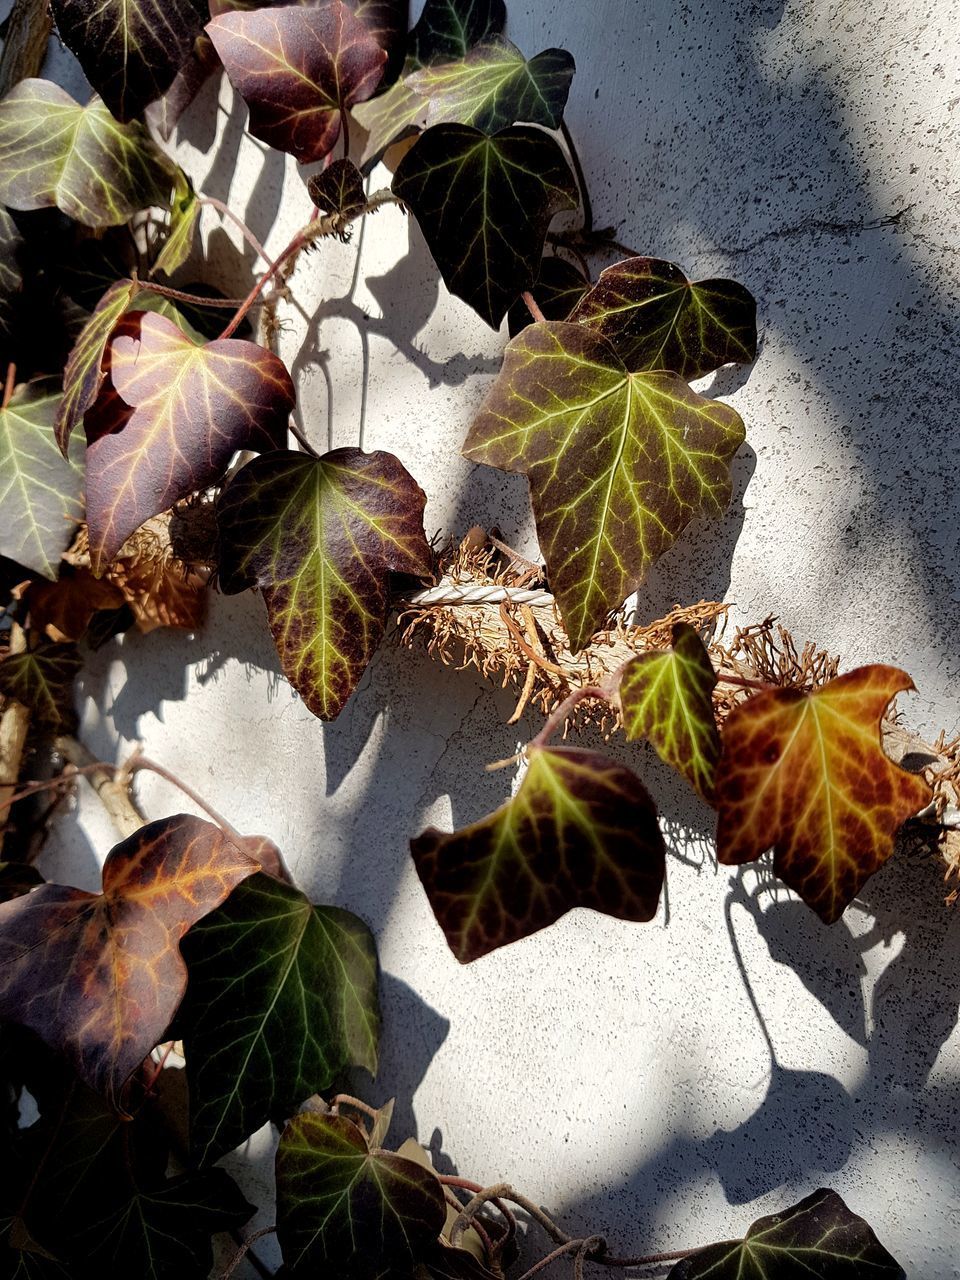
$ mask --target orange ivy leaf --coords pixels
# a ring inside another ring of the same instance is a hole
[[[754,860],[773,846],[775,871],[827,924],[836,921],[866,881],[891,856],[898,827],[930,801],[932,793],[925,781],[893,764],[881,748],[881,719],[895,694],[915,688],[908,674],[891,666],[875,665],[856,669],[811,692],[783,688],[759,693],[735,709],[725,724],[716,786],[718,859],[730,866]]]
[[[163,1035],[182,998],[188,974],[178,944],[191,925],[221,904],[236,885],[259,869],[257,864],[211,824],[191,816],[179,815],[146,825],[112,850],[103,867],[103,893],[99,895],[56,884],[44,884],[26,896],[0,905],[0,1017],[33,1030],[54,1050],[66,1056],[84,1082],[117,1104],[124,1084]]]

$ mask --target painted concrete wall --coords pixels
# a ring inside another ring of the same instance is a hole
[[[486,1183],[505,1175],[577,1230],[604,1233],[619,1250],[671,1249],[723,1237],[821,1185],[831,1185],[871,1221],[911,1276],[942,1280],[960,1275],[958,1132],[960,917],[943,909],[939,867],[900,857],[874,878],[841,923],[827,930],[787,892],[753,871],[732,875],[714,864],[710,814],[643,753],[640,768],[659,799],[670,846],[668,911],[643,927],[576,912],[548,931],[464,969],[451,958],[414,873],[405,843],[427,823],[464,823],[503,800],[510,776],[483,773],[482,762],[509,755],[536,726],[504,727],[511,701],[481,683],[385,645],[339,723],[322,727],[282,682],[257,597],[216,599],[202,634],[131,636],[99,652],[83,677],[83,736],[98,753],[121,758],[135,741],[192,782],[241,829],[271,834],[310,893],[358,911],[377,932],[384,971],[385,1040],[381,1076],[367,1097],[399,1096],[396,1137],[415,1131],[444,1167]],[[736,500],[722,523],[696,526],[658,566],[637,602],[644,620],[679,602],[727,594],[738,622],[777,613],[799,639],[813,638],[851,663],[879,659],[907,666],[919,689],[903,706],[908,721],[927,731],[960,729],[960,539],[956,493],[960,63],[950,0],[802,0],[511,1],[510,35],[529,54],[557,42],[578,59],[567,121],[581,145],[598,218],[639,250],[743,281],[759,299],[762,346],[755,368],[716,374],[710,391],[728,398],[746,420],[749,440],[735,462]],[[299,385],[301,425],[318,446],[356,444],[395,451],[429,493],[428,531],[497,523],[512,543],[534,547],[523,480],[467,464],[455,452],[496,369],[503,341],[439,285],[417,228],[393,208],[378,214],[346,248],[326,243],[297,269],[281,347]],[[246,109],[213,85],[181,126],[178,154],[198,186],[234,205],[275,252],[310,213],[302,179],[276,154],[241,136]],[[94,803],[82,803],[79,828],[63,822],[52,862],[90,883],[112,836]],[[245,250],[210,220],[215,278],[233,288]],[[264,1132],[229,1166],[254,1193],[272,1145]],[[147,777],[140,793],[152,817],[184,807],[175,791]]]

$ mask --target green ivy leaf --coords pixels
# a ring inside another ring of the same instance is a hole
[[[11,336],[15,309],[15,301],[22,288],[22,275],[18,261],[18,256],[24,242],[11,216],[5,209],[0,208],[0,337],[5,338]]]
[[[29,709],[37,724],[47,729],[58,729],[69,723],[73,716],[72,705],[73,683],[83,664],[74,644],[43,641],[33,649],[15,654],[8,654],[0,663],[0,694],[13,699]]]
[[[316,207],[326,214],[336,214],[346,218],[354,216],[362,210],[366,202],[362,173],[350,159],[340,158],[320,173],[311,177],[308,182],[308,192]]]
[[[114,329],[106,354],[108,380],[95,406],[84,415],[88,441],[86,499],[91,565],[97,575],[114,558],[129,535],[151,517],[167,509],[178,500],[220,478],[235,450],[271,448],[285,440],[288,419],[295,400],[291,377],[278,357],[257,344],[235,339],[221,339],[199,346],[172,321],[154,312],[128,312]]]
[[[141,1280],[166,1280],[175,1276],[183,1280],[207,1280],[213,1265],[212,1234],[238,1230],[255,1212],[232,1179],[222,1168],[184,1174],[158,1183],[137,1186],[127,1201],[99,1220],[94,1213],[87,1230],[78,1241],[86,1273],[105,1276],[136,1277]]]
[[[233,84],[250,108],[250,133],[273,146],[293,154],[302,164],[320,160],[333,150],[341,131],[341,111],[371,96],[382,78],[386,54],[365,24],[340,0],[329,0],[317,8],[292,6],[221,14],[205,27]]]
[[[493,328],[498,328],[508,309],[536,279],[548,225],[555,213],[577,207],[577,186],[558,144],[540,129],[522,126],[507,128],[490,137],[465,125],[443,124],[426,131],[402,160],[393,179],[393,191],[414,213],[449,290],[469,303]]]
[[[447,1215],[442,1187],[433,1171],[394,1153],[370,1148],[363,1132],[347,1118],[306,1112],[292,1120],[281,1137],[276,1162],[277,1196],[277,1232],[285,1263],[294,1270],[332,1269],[329,1274],[363,1280],[390,1275],[403,1275],[439,1236]]]
[[[621,678],[620,693],[626,737],[631,740],[645,738],[651,742],[661,759],[688,779],[701,796],[710,804],[713,800],[717,766],[720,756],[720,739],[713,708],[712,695],[717,679],[710,657],[699,635],[688,623],[678,623],[672,629],[672,648],[665,652],[650,652],[639,655],[628,663]]]
[[[0,527],[0,554],[48,578],[55,579],[61,555],[73,539],[75,527],[83,518],[83,445],[74,446],[66,460],[58,447],[53,427],[61,400],[59,390],[53,391],[49,382],[28,383],[17,389],[5,409],[0,410],[0,507],[4,512]]]
[[[556,48],[547,49],[528,61],[514,45],[504,38],[471,48],[460,61],[429,65],[407,77],[406,84],[419,96],[428,100],[427,124],[460,123],[491,133],[520,121],[557,130],[561,122],[575,68],[574,58],[567,52]]]
[[[464,964],[547,927],[575,907],[588,907],[622,920],[649,921],[656,912],[665,869],[665,851],[653,802],[636,774],[601,755],[577,749],[536,747],[528,749],[529,765],[517,794],[493,814],[451,835],[431,828],[410,842],[413,860],[434,912],[457,959]]]
[[[188,260],[193,246],[201,208],[192,184],[183,172],[178,170],[171,208],[171,214],[167,237],[150,273],[162,272],[171,275]]]
[[[590,287],[590,282],[579,269],[559,256],[549,255],[542,259],[537,278],[530,292],[547,320],[565,320],[578,302]],[[511,338],[515,336],[534,321],[525,302],[520,298],[510,309],[508,315],[508,327]]]
[[[581,650],[617,607],[639,586],[648,569],[695,517],[719,517],[731,499],[730,461],[744,439],[743,423],[733,408],[697,395],[677,373],[630,373],[607,341],[578,323],[548,322],[530,325],[507,345],[503,367],[471,428],[463,452],[469,459],[528,476],[540,545],[573,652]]]
[[[408,46],[410,56],[423,66],[432,62],[453,61],[464,58],[472,47],[502,32],[506,21],[506,11],[503,0],[426,0],[420,18],[410,34]]]
[[[44,80],[28,79],[17,84],[0,103],[0,203],[21,211],[53,206],[85,226],[103,227],[125,223],[132,214],[148,206],[167,206],[176,169],[156,147],[139,123],[119,124],[97,97],[83,108],[58,86]]]
[[[257,586],[261,591],[284,673],[312,711],[322,719],[335,719],[351,694],[384,633],[388,609],[388,571],[424,576],[431,570],[431,554],[421,526],[426,496],[399,461],[387,452],[366,453],[351,448],[334,450],[317,461],[302,453],[276,452],[248,463],[229,483],[217,506],[221,541],[220,583],[227,594]]]
[[[678,1262],[670,1271],[668,1280],[905,1280],[905,1272],[881,1244],[867,1222],[852,1212],[836,1192],[821,1188],[784,1212],[760,1218],[749,1228],[745,1239],[711,1245]]]
[[[54,423],[56,441],[62,453],[67,455],[71,433],[97,398],[105,376],[102,365],[107,343],[118,322],[140,289],[135,281],[125,278],[110,285],[84,325],[69,355],[63,376],[63,395],[59,403]]]
[[[161,96],[169,87],[179,69],[187,62],[202,28],[200,5],[194,0],[51,0],[51,9],[61,40],[76,55],[88,80],[116,118],[125,122],[137,117],[148,104]]]
[[[234,1148],[272,1117],[292,1115],[308,1096],[326,1091],[352,1064],[376,1072],[379,1025],[376,948],[368,928],[350,912],[332,906],[313,906],[300,891],[267,875],[258,874],[238,886],[220,908],[194,926],[181,944],[189,975],[187,997],[178,1022],[185,1045],[191,1108],[191,1146],[199,1163],[209,1163]]]
[[[669,370],[693,380],[729,363],[751,363],[757,355],[756,301],[742,285],[728,279],[713,279],[692,283],[678,266],[665,261],[634,256],[606,269],[569,318],[585,325],[607,338],[630,371]]]

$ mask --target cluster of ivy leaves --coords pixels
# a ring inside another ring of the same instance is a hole
[[[468,459],[526,476],[548,578],[573,652],[584,649],[694,518],[720,516],[731,499],[730,463],[745,436],[738,414],[690,385],[723,365],[756,356],[756,306],[734,280],[691,281],[676,264],[632,256],[590,280],[580,266],[544,249],[555,217],[575,214],[582,192],[558,134],[576,65],[568,52],[550,47],[528,58],[506,38],[503,0],[428,0],[412,31],[399,0],[332,0],[286,5],[217,0],[51,0],[54,20],[94,91],[83,104],[49,81],[27,78],[0,100],[0,551],[5,613],[23,639],[0,659],[0,698],[27,709],[36,741],[71,728],[71,690],[83,653],[135,621],[124,548],[174,505],[215,487],[220,589],[259,591],[284,673],[319,718],[339,716],[384,634],[394,575],[429,579],[434,563],[423,529],[424,492],[396,456],[344,447],[320,456],[287,445],[296,389],[281,359],[239,327],[244,309],[201,305],[209,291],[192,283],[202,197],[162,145],[207,76],[223,70],[249,108],[249,132],[304,164],[324,164],[308,186],[336,231],[367,208],[365,174],[391,148],[393,197],[417,220],[446,286],[496,330],[510,317],[504,364],[464,439]],[[414,1150],[385,1150],[387,1114],[366,1122],[308,1102],[354,1068],[376,1070],[379,1019],[375,946],[365,925],[345,911],[312,903],[291,884],[273,847],[182,816],[148,825],[109,853],[100,895],[44,882],[28,860],[3,862],[0,878],[0,1049],[8,1089],[4,1136],[15,1181],[4,1194],[2,1276],[207,1275],[214,1233],[241,1228],[253,1210],[216,1162],[270,1120],[282,1129],[277,1160],[278,1233],[286,1267],[295,1275],[497,1277],[482,1257],[450,1242],[444,1186]],[[929,800],[929,788],[882,755],[880,718],[910,678],[890,667],[864,667],[813,691],[768,689],[745,700],[718,731],[711,700],[717,677],[699,635],[681,626],[669,651],[635,658],[609,691],[631,739],[645,738],[718,812],[719,861],[736,865],[774,849],[774,868],[826,921],[834,921],[892,850],[896,829]],[[666,862],[654,804],[636,773],[597,754],[534,741],[519,792],[496,813],[453,835],[428,830],[410,845],[417,870],[451,948],[465,962],[546,926],[576,905],[643,922],[657,911]],[[831,1193],[824,1191],[733,1241],[679,1262],[675,1277],[809,1274],[838,1278],[903,1275],[866,1226]],[[178,1132],[151,1052],[174,1039],[184,1046],[190,1124]],[[34,1099],[39,1119],[20,1128],[23,1091]],[[226,478],[238,451],[257,455]]]

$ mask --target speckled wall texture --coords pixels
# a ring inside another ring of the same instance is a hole
[[[383,965],[386,1027],[382,1075],[368,1097],[399,1096],[396,1138],[414,1130],[447,1167],[486,1183],[504,1175],[575,1229],[602,1232],[620,1252],[682,1247],[734,1234],[756,1217],[830,1184],[871,1221],[912,1278],[959,1277],[960,915],[946,910],[937,866],[899,858],[873,879],[840,924],[828,929],[787,893],[716,867],[709,840],[710,815],[645,754],[640,766],[661,803],[670,843],[668,912],[643,927],[577,912],[538,936],[462,969],[448,952],[415,876],[405,842],[425,824],[471,820],[509,794],[511,773],[484,774],[483,762],[510,755],[535,724],[505,728],[511,698],[386,644],[339,722],[322,727],[281,681],[258,598],[216,599],[207,628],[195,639],[158,633],[101,650],[84,680],[84,735],[97,752],[123,754],[134,740],[187,777],[241,829],[273,835],[305,888],[362,914],[377,932]],[[710,385],[744,416],[748,441],[735,462],[735,503],[722,523],[697,525],[659,565],[638,600],[644,619],[677,602],[727,594],[738,622],[776,613],[789,628],[854,662],[884,659],[907,667],[919,690],[902,704],[906,719],[927,732],[960,730],[960,531],[957,464],[960,195],[957,7],[949,1],[597,0],[511,0],[510,35],[528,54],[561,43],[578,62],[568,113],[594,195],[596,221],[642,252],[675,260],[695,275],[732,274],[757,295],[762,339],[755,368],[722,371]],[[533,546],[524,481],[466,463],[456,453],[504,343],[438,283],[417,227],[392,208],[372,218],[347,247],[326,242],[297,269],[280,348],[299,383],[301,425],[319,446],[356,444],[395,451],[428,492],[427,529],[453,533],[496,522],[511,542]],[[277,251],[311,210],[302,179],[280,156],[241,136],[246,110],[212,84],[179,129],[179,156],[199,187],[230,202]],[[77,859],[87,878],[112,838],[95,804],[83,803],[81,829],[60,828],[58,857]],[[211,218],[210,247],[222,284],[236,288],[244,248]],[[182,806],[162,781],[144,781],[141,794],[151,816]],[[229,1167],[255,1188],[258,1164],[234,1158]],[[270,1136],[259,1134],[250,1149],[267,1172]]]

